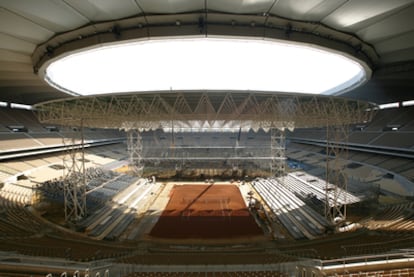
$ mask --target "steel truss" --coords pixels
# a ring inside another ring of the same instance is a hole
[[[190,91],[186,92],[172,91],[162,92],[110,95],[78,97],[62,100],[51,101],[35,105],[40,122],[47,124],[59,124],[63,121],[75,118],[84,118],[84,127],[103,128],[113,128],[145,130],[153,130],[162,129],[168,133],[173,128],[175,132],[193,131],[192,132],[211,130],[236,131],[240,129],[244,132],[251,130],[257,131],[261,129],[268,131],[272,128],[286,128],[291,130],[295,128],[320,127],[326,126],[326,118],[336,116],[335,109],[328,108],[333,105],[337,107],[344,106],[358,116],[347,118],[348,123],[361,123],[360,119],[361,112],[374,107],[371,103],[334,97],[311,95],[285,94],[268,92],[212,91]]]
[[[341,222],[346,219],[347,213],[347,206],[346,201],[348,178],[345,169],[346,163],[344,163],[348,158],[348,151],[345,143],[347,142],[349,134],[349,125],[332,125],[326,127],[326,168],[325,207],[325,217],[332,222],[335,223]]]
[[[345,169],[348,158],[348,153],[347,146],[350,128],[352,124],[357,122],[364,123],[371,121],[374,115],[375,109],[356,110],[351,108],[347,105],[342,105],[338,102],[330,101],[330,104],[324,105],[321,109],[321,115],[325,114],[326,126],[326,176],[325,199],[325,217],[333,223],[338,223],[344,221],[347,215],[347,201],[346,197],[347,193],[348,178]]]
[[[276,177],[281,177],[286,175],[286,159],[285,150],[286,148],[285,133],[284,129],[272,128],[270,130],[271,143],[270,147],[271,153],[271,165],[270,170],[272,175]]]
[[[141,134],[140,134],[139,130],[135,129],[129,129],[127,132],[127,145],[129,156],[129,167],[132,172],[136,175],[138,176],[142,176],[143,169],[142,156],[142,151],[143,147]]]
[[[345,158],[345,151],[337,142],[346,137],[348,125],[369,122],[372,118],[377,105],[371,103],[332,96],[290,94],[285,93],[238,91],[160,91],[154,92],[76,97],[60,100],[51,101],[35,105],[39,122],[46,124],[59,124],[71,126],[73,121],[82,120],[83,126],[97,128],[117,128],[127,130],[136,130],[128,138],[132,166],[138,175],[142,173],[142,144],[138,132],[143,131],[162,129],[169,133],[173,128],[176,132],[219,131],[229,132],[240,130],[246,132],[250,130],[257,131],[262,128],[265,132],[272,131],[299,128],[328,127],[327,148],[327,183],[330,179],[338,186],[332,192],[329,187],[327,191],[326,216],[333,221],[336,217],[346,218],[346,204],[342,205],[338,200],[341,193],[347,189],[346,177],[340,163],[341,158]],[[285,161],[282,145],[285,137],[275,133],[272,136],[272,170],[276,176],[284,173],[284,165],[281,161]],[[75,192],[79,185],[72,185],[70,201],[70,215],[81,216],[83,211],[82,202],[75,199]],[[333,205],[329,204],[328,199],[333,194]],[[79,179],[75,184],[82,184]]]
[[[74,223],[86,216],[86,186],[85,165],[84,142],[82,119],[80,123],[74,126],[76,127],[68,127],[68,131],[63,137],[62,141],[66,149],[63,156],[64,174],[63,180],[64,198],[64,209],[66,222],[70,222]]]

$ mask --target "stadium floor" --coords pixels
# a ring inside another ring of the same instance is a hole
[[[187,238],[208,239],[228,239],[244,237],[254,237],[263,235],[263,231],[259,228],[254,219],[250,214],[241,195],[238,187],[234,185],[174,185],[170,193],[170,200],[160,216],[158,221],[150,232],[150,236],[162,238],[170,238],[183,239]]]

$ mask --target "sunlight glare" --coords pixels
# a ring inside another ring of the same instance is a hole
[[[260,40],[214,39],[196,39],[154,40],[101,47],[73,54],[52,62],[46,70],[46,80],[53,85],[81,95],[163,90],[246,90],[307,93],[318,94],[323,93],[349,81],[362,82],[366,76],[362,66],[355,61],[340,55],[320,49],[302,45]]]

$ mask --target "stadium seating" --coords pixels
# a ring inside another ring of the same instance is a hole
[[[413,138],[414,114],[414,107],[406,107],[402,108],[397,108],[380,110],[371,123],[363,125],[358,125],[351,129],[347,141],[348,143],[361,145],[378,146],[393,148],[409,149],[414,146]],[[309,140],[322,141],[326,140],[326,130],[323,128],[312,128],[310,129],[296,129],[293,133],[289,134],[289,138],[300,138]]]
[[[326,181],[319,178],[311,175],[303,171],[296,171],[298,172],[288,174],[288,175],[284,180],[289,184],[290,184],[296,187],[294,188],[291,187],[295,193],[297,188],[300,192],[304,190],[306,195],[315,195],[320,201],[325,201],[326,197],[326,188],[330,189],[334,188],[334,184],[326,184]],[[342,190],[344,189],[337,188],[339,196],[337,200],[339,205],[356,203],[360,201],[360,199],[352,194]],[[333,192],[331,192],[330,201],[330,205],[333,205]]]
[[[4,108],[0,108],[0,125],[2,126],[2,130],[7,130],[12,131],[7,127],[14,126],[22,126],[26,128],[30,132],[41,132],[45,130],[35,117],[32,111],[23,109],[6,108],[2,107]]]
[[[385,208],[382,212],[378,214],[366,221],[365,226],[372,230],[384,230],[403,231],[401,232],[414,230],[414,225],[412,220],[414,216],[414,203],[410,202],[395,204]]]
[[[3,238],[0,250],[41,257],[58,257],[81,261],[120,257],[119,262],[129,264],[154,263],[166,257],[156,252],[148,257],[131,252],[131,248],[119,245],[113,246],[99,242],[100,238],[106,242],[115,241],[122,236],[135,219],[135,210],[142,206],[142,198],[152,190],[145,180],[117,174],[106,175],[105,171],[89,171],[87,205],[92,213],[80,225],[89,237],[72,236],[60,231],[33,214],[30,207],[34,191],[32,187],[10,182],[4,183],[0,189],[0,237]],[[248,259],[273,263],[282,263],[302,257],[319,258],[323,256],[341,257],[345,250],[347,255],[361,255],[369,253],[382,253],[398,247],[409,245],[409,234],[414,229],[412,203],[390,206],[374,217],[366,218],[362,223],[365,228],[379,234],[365,234],[356,232],[355,237],[338,236],[330,241],[321,241],[331,224],[304,201],[310,197],[324,202],[326,185],[323,180],[300,171],[295,171],[282,178],[259,180],[253,183],[256,190],[273,211],[277,219],[292,237],[299,240],[297,246],[280,245],[279,251],[290,254],[261,256],[254,254]],[[174,134],[157,131],[143,134],[145,157],[175,157],[202,158],[233,157],[236,153],[240,157],[268,157],[269,135],[265,133],[243,133],[238,141],[237,134],[211,133],[201,136],[194,133]],[[0,122],[0,152],[33,148],[51,147],[62,143],[62,137],[69,136],[70,132],[51,132],[40,125],[29,111],[13,111],[14,119]],[[390,124],[386,119],[389,115],[380,118],[369,127],[351,132],[350,143],[383,146],[389,148],[410,148],[413,137],[411,110],[390,122],[402,126],[396,131],[383,131]],[[374,181],[383,177],[382,168],[414,180],[414,167],[410,160],[400,157],[390,158],[381,154],[351,151],[349,157],[357,165],[351,166],[346,170],[358,172],[361,181]],[[28,178],[35,169],[61,163],[61,157],[50,154],[0,162],[0,181],[27,172]],[[88,161],[88,167],[109,165],[113,162],[127,158],[126,144],[102,146],[88,149],[85,156]],[[289,143],[288,156],[313,164],[325,165],[323,146],[302,144],[296,141]],[[167,276],[189,276],[285,276],[277,271],[229,272],[187,272],[181,271]],[[44,183],[42,190],[46,197],[57,202],[63,203],[62,181],[57,180]],[[85,137],[91,141],[124,136],[117,131],[85,130]],[[299,134],[307,139],[324,140],[324,130],[298,130],[295,135]],[[338,201],[349,204],[356,203],[361,199],[346,192]],[[169,258],[169,262],[185,263],[191,255],[180,254]],[[127,276],[164,276],[164,272],[134,272]],[[7,126],[13,124],[28,127],[26,132],[13,132]],[[317,242],[304,248],[298,245],[307,238]],[[366,164],[374,165],[379,168],[376,172],[367,169]],[[194,263],[202,262],[202,258],[191,257]],[[222,261],[217,256],[215,263]],[[404,139],[396,140],[401,134]],[[54,246],[46,249],[45,244]],[[215,148],[218,144],[225,148]],[[392,231],[392,236],[384,234]],[[405,274],[403,269],[397,274]],[[33,226],[28,229],[23,226]]]
[[[49,126],[40,124],[32,111],[21,109],[8,108],[0,107],[0,154],[12,153],[18,151],[40,148],[60,146],[64,144],[63,138],[70,138],[75,135],[72,130],[67,130],[67,128],[61,128],[58,126]],[[114,140],[125,139],[125,134],[116,130],[99,130],[84,128],[84,138],[89,142],[98,142]]]
[[[282,223],[284,226],[295,239],[307,238],[311,239],[324,233],[325,229],[328,225],[328,222],[320,215],[313,210],[297,197],[281,183],[281,180],[269,179],[271,180],[259,179],[254,182],[253,185],[256,190],[267,204],[272,211]]]

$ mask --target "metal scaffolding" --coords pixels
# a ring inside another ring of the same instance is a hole
[[[270,143],[271,159],[271,163],[270,170],[272,175],[276,177],[281,177],[286,175],[286,159],[285,150],[286,148],[285,133],[284,129],[275,128],[271,128],[270,131],[271,145]]]
[[[137,176],[142,176],[143,168],[142,157],[142,153],[143,147],[141,134],[140,134],[139,130],[135,129],[129,129],[127,132],[127,147],[129,155],[129,167],[132,172]]]
[[[82,120],[77,126],[67,128],[70,130],[64,136],[62,140],[65,147],[63,158],[64,174],[63,178],[64,200],[64,209],[66,222],[75,222],[86,216],[86,186],[85,165],[84,144],[84,140]]]
[[[348,180],[346,172],[346,166],[348,158],[348,145],[349,131],[353,123],[365,123],[371,121],[376,109],[366,107],[363,109],[353,105],[345,105],[332,99],[320,108],[320,114],[325,117],[326,139],[326,175],[325,198],[325,217],[330,221],[335,224],[342,222],[347,219],[347,195]]]
[[[349,125],[345,124],[338,124],[326,126],[326,165],[325,210],[325,217],[333,223],[338,223],[344,221],[347,215],[347,190],[348,178],[345,170],[346,162],[348,159],[348,151],[346,145],[349,134]]]
[[[336,218],[346,219],[346,203],[339,201],[342,193],[347,190],[347,179],[341,164],[342,159],[346,158],[346,142],[349,125],[370,122],[377,105],[371,103],[332,96],[291,94],[287,93],[240,91],[156,91],[150,92],[79,97],[51,101],[35,105],[39,121],[44,124],[59,124],[70,127],[74,121],[81,121],[83,126],[97,128],[119,128],[128,132],[128,146],[131,168],[137,175],[141,175],[143,170],[142,153],[142,144],[140,132],[144,131],[162,129],[166,132],[175,131],[179,132],[234,131],[240,130],[244,132],[251,130],[256,132],[260,129],[271,132],[271,170],[273,175],[282,177],[285,173],[285,141],[284,130],[298,128],[327,128],[326,150],[327,154],[326,184],[326,217],[334,222]],[[65,206],[68,218],[79,218],[85,214],[84,195],[84,177],[72,177],[66,189]],[[76,155],[71,153],[72,167],[68,167],[70,172],[84,172],[84,166],[78,165]],[[329,181],[337,185],[331,188]],[[71,150],[80,150],[73,146]]]

